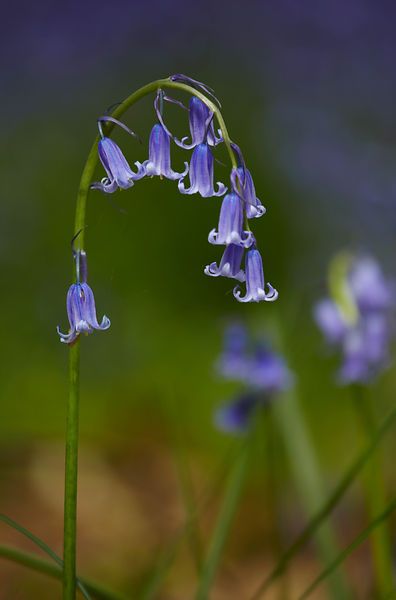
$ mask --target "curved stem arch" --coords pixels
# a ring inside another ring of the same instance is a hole
[[[64,545],[63,596],[64,600],[75,600],[76,594],[76,540],[77,506],[78,447],[79,413],[80,339],[70,347],[69,358],[69,394],[67,407],[65,472],[64,511]],[[217,119],[232,166],[236,168],[237,164],[227,128],[220,110],[215,103],[194,87],[171,79],[171,77],[154,81],[140,88],[129,96],[110,113],[110,117],[118,119],[123,115],[135,104],[148,95],[161,89],[175,89],[195,96],[201,100],[213,113]],[[98,155],[97,148],[100,137],[97,135],[89,152],[81,177],[77,197],[74,230],[74,245],[76,250],[84,250],[87,200],[95,169],[98,162]],[[103,125],[104,132],[108,135],[115,126],[111,121]]]
[[[182,91],[195,96],[207,105],[210,111],[212,111],[217,119],[232,166],[236,168],[237,164],[235,156],[231,146],[231,140],[224,119],[220,110],[216,105],[201,92],[189,85],[173,81],[169,78],[156,80],[140,88],[129,96],[111,112],[109,116],[118,119],[122,116],[136,103],[148,95],[161,89],[174,89]],[[97,147],[100,137],[97,135],[88,155],[86,163],[82,173],[77,198],[74,234],[81,232],[76,242],[76,248],[82,249],[84,245],[84,232],[86,216],[86,203],[95,168],[98,162]],[[106,134],[110,134],[114,127],[114,123],[108,122],[104,128]]]

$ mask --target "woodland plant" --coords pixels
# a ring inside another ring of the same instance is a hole
[[[69,332],[65,334],[58,329],[60,340],[70,346],[70,391],[67,416],[64,520],[64,556],[63,587],[65,600],[74,600],[76,591],[76,526],[80,345],[81,333],[89,334],[96,330],[108,330],[111,321],[105,316],[100,324],[97,319],[93,293],[87,282],[87,263],[85,245],[86,207],[89,190],[99,190],[108,194],[131,188],[143,178],[156,176],[176,181],[180,194],[198,194],[203,197],[223,196],[218,227],[210,232],[208,239],[211,244],[226,246],[218,268],[215,262],[203,269],[206,275],[231,277],[246,285],[246,292],[243,297],[238,285],[234,290],[234,297],[241,302],[275,301],[279,293],[269,284],[265,284],[262,261],[249,221],[264,214],[265,210],[256,196],[252,178],[239,147],[231,140],[222,115],[219,101],[208,86],[182,74],[178,74],[151,83],[139,89],[117,106],[113,113],[98,118],[99,133],[89,154],[82,176],[77,198],[73,250],[75,265],[75,280],[67,293],[67,310],[70,326]],[[135,161],[133,169],[119,146],[110,138],[113,126],[118,126],[134,137],[139,137],[120,119],[137,101],[154,93],[154,112],[157,120],[150,133],[148,158],[142,162]],[[183,109],[187,109],[191,140],[186,136],[180,140],[167,128],[164,110],[166,103],[172,103]],[[214,182],[214,150],[221,144],[225,145],[230,161],[229,182]],[[171,156],[172,143],[192,153],[182,173],[172,169]],[[106,173],[99,183],[92,181],[98,157]],[[168,92],[182,92],[189,95],[188,109],[180,100],[170,96]],[[218,124],[218,132],[213,126],[216,119]],[[245,271],[241,263],[245,255]]]
[[[378,450],[379,443],[396,419],[396,407],[378,426],[369,387],[390,363],[396,301],[394,284],[384,277],[378,264],[371,257],[342,254],[331,263],[329,277],[329,297],[319,301],[314,310],[314,317],[330,346],[341,351],[343,361],[336,380],[351,390],[358,416],[363,425],[367,443],[329,495],[325,493],[321,468],[304,418],[298,393],[298,375],[288,354],[288,345],[282,339],[281,328],[273,317],[279,353],[268,346],[268,337],[249,336],[244,325],[234,324],[226,330],[223,352],[216,365],[222,378],[237,381],[241,387],[232,401],[220,407],[215,414],[215,423],[222,431],[246,434],[241,436],[222,503],[205,556],[198,564],[197,600],[208,600],[210,592],[243,487],[249,461],[250,442],[258,433],[256,414],[262,412],[270,426],[275,426],[277,438],[281,438],[307,519],[305,528],[280,554],[278,562],[259,584],[251,600],[261,598],[277,578],[284,574],[291,560],[308,540],[314,537],[324,569],[299,598],[307,598],[324,579],[328,579],[331,599],[340,600],[352,597],[343,573],[334,573],[351,551],[372,533],[375,597],[390,597],[394,584],[390,533],[385,521],[396,507],[396,500],[386,504],[385,479]],[[98,320],[93,290],[88,283],[87,251],[85,245],[87,200],[99,192],[111,194],[137,186],[142,179],[156,177],[173,181],[176,193],[187,196],[194,195],[219,201],[219,221],[208,234],[208,243],[223,247],[218,259],[203,267],[204,275],[237,280],[232,295],[238,303],[274,302],[278,297],[278,291],[264,279],[263,260],[250,223],[267,212],[257,195],[253,179],[240,147],[230,138],[217,97],[207,85],[181,73],[147,84],[134,92],[112,110],[97,119],[98,132],[84,166],[78,190],[72,244],[73,280],[67,292],[66,305],[69,327],[66,332],[58,326],[59,339],[69,350],[69,394],[67,403],[63,559],[51,550],[43,541],[7,516],[0,514],[0,520],[27,537],[51,558],[51,563],[38,556],[0,545],[0,556],[62,580],[64,600],[76,600],[77,589],[86,599],[125,600],[124,596],[77,576],[76,551],[80,381],[80,349],[82,335],[110,329],[110,319],[105,315]],[[337,538],[329,520],[330,514],[365,466],[369,466],[367,496],[371,523],[341,552],[337,553]],[[121,119],[139,100],[153,96],[154,119],[144,159],[128,158],[111,136],[115,126],[139,141],[140,136]],[[175,554],[176,542],[167,555],[163,565],[155,569],[145,598],[154,598]],[[169,127],[165,108],[170,104],[177,106],[188,134],[178,138]],[[217,178],[217,150],[225,147],[229,162],[227,179]],[[176,169],[171,151],[176,147],[187,153],[183,168]],[[194,506],[184,527],[184,534],[192,531],[197,510]],[[95,170],[99,162],[105,170],[102,179],[94,181]]]

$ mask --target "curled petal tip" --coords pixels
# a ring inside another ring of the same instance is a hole
[[[255,239],[254,234],[250,231],[245,231],[246,237],[244,240],[242,238],[242,243],[243,247],[248,248],[249,248],[255,243]]]
[[[111,326],[111,322],[109,318],[105,315],[104,315],[102,319],[101,323],[99,327],[102,330],[106,330]]]
[[[228,188],[221,182],[216,182],[217,187],[218,185],[218,190],[212,195],[216,196],[220,196],[224,195],[227,191]]]
[[[269,283],[267,283],[268,291],[266,295],[265,293],[265,300],[271,302],[277,300],[277,299],[279,295],[278,291]]]
[[[265,207],[261,204],[256,206],[252,205],[247,206],[247,210],[246,208],[248,218],[259,218],[265,214],[267,212]]]
[[[208,236],[208,242],[212,244],[216,244],[216,241],[218,234],[215,228],[211,230]]]

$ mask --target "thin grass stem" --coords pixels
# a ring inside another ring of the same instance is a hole
[[[300,596],[298,600],[304,600],[309,597],[312,593],[319,585],[323,581],[330,575],[331,575],[336,568],[343,563],[346,558],[373,533],[380,527],[396,508],[396,499],[394,499],[386,508],[383,512],[376,517],[337,557],[333,560],[329,564]],[[385,595],[380,596],[382,599],[393,597],[394,590],[390,588]]]

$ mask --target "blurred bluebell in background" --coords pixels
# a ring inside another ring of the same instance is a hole
[[[224,336],[224,347],[220,358],[217,362],[218,371],[223,377],[241,382],[242,386],[234,399],[217,409],[214,418],[216,424],[221,430],[237,433],[244,433],[251,428],[255,413],[275,400],[277,395],[291,386],[293,381],[293,376],[282,357],[274,352],[269,346],[268,340],[262,339],[253,340],[241,323],[227,326]]]

